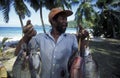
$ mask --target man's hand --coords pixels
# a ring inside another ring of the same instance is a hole
[[[34,30],[33,26],[30,21],[29,19],[26,24],[26,26],[24,26],[23,31],[24,35],[23,39],[25,42],[29,42],[30,39],[37,34],[36,30]]]
[[[28,25],[23,28],[24,30],[23,31],[24,35],[28,37],[32,37],[36,35],[36,32],[31,24],[29,25]]]
[[[87,30],[81,30],[80,34],[79,32],[78,35],[78,39],[81,38],[83,40],[89,36],[89,34]]]
[[[15,53],[15,56],[17,56],[21,49],[21,45],[24,43],[29,43],[30,39],[38,33],[34,30],[33,25],[32,25],[30,20],[29,19],[23,29],[24,37],[21,39],[16,47],[15,51],[14,55]]]

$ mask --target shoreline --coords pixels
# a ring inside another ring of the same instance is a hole
[[[10,27],[12,28],[8,27],[4,27],[0,28],[0,41],[1,43],[2,39],[6,37],[7,38],[11,38],[6,41],[17,41],[21,39],[22,37],[22,31],[20,27]],[[76,31],[76,28],[67,28],[66,31],[66,33],[72,33],[70,34],[74,33],[75,35]],[[35,27],[35,30],[37,31],[37,35],[39,33],[44,33],[43,30],[43,28],[41,27]],[[50,32],[48,31],[52,28],[49,27],[46,27],[46,32]]]
[[[9,47],[14,48],[15,48],[22,37],[21,38],[13,39],[9,39],[4,43],[5,49],[5,50],[9,48]],[[107,38],[97,37],[92,37],[88,40],[90,41],[101,42],[105,40]],[[1,46],[2,41],[1,39],[0,44]]]

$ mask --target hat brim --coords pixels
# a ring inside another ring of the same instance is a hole
[[[61,14],[65,15],[67,17],[72,15],[74,13],[72,11],[68,10],[64,10],[60,12],[56,15],[63,13]]]
[[[73,14],[74,13],[70,10],[63,10],[59,9],[57,10],[53,9],[49,14],[49,21],[53,19],[54,17],[60,14],[61,15],[65,15],[63,16],[67,17]]]

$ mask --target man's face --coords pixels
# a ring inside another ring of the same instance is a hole
[[[58,15],[58,16],[55,21],[56,22],[56,26],[55,27],[58,32],[63,33],[66,31],[67,25],[68,24],[67,21],[67,17],[63,15]]]

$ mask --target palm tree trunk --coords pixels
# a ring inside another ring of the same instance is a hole
[[[44,33],[46,33],[45,27],[42,14],[42,3],[40,3],[40,17],[43,28]]]
[[[113,38],[117,38],[116,37],[115,27],[112,27],[113,31]]]
[[[23,35],[23,23],[20,13],[19,16],[18,14],[21,25],[22,31],[22,37]]]

